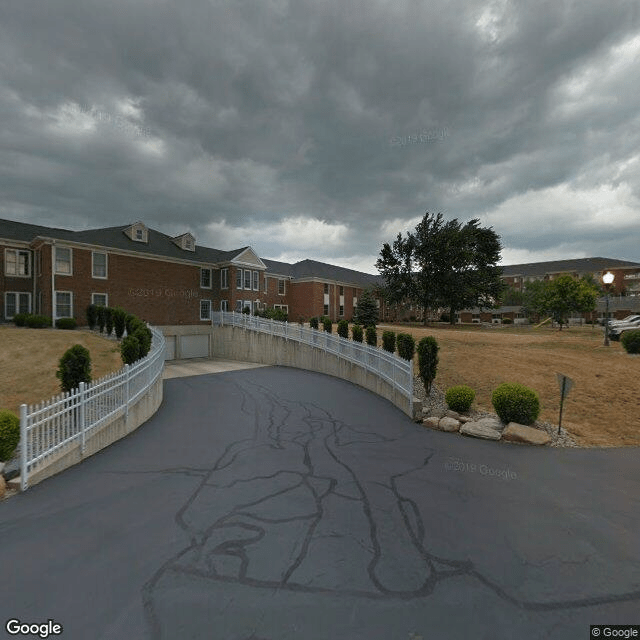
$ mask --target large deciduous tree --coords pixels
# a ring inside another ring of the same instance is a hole
[[[455,312],[472,306],[491,307],[500,296],[504,288],[501,278],[502,270],[497,264],[500,258],[501,246],[500,237],[490,228],[480,227],[478,219],[474,219],[463,225],[456,219],[445,221],[441,213],[434,215],[427,212],[416,228],[414,233],[408,232],[404,238],[400,233],[392,245],[384,244],[376,266],[385,279],[385,297],[391,303],[409,302],[420,305],[424,309],[449,308],[451,324],[455,322]]]

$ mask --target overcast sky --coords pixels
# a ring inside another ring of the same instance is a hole
[[[427,211],[465,222],[475,217],[502,236],[504,264],[601,255],[640,262],[640,13],[638,0],[519,1],[431,0],[227,0],[0,0],[0,218],[78,229],[142,222],[172,236],[191,230],[199,244],[225,250],[250,245],[263,257],[287,261],[311,258],[376,273],[374,265],[383,243],[412,228]]]

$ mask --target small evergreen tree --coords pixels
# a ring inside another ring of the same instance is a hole
[[[125,310],[121,308],[117,307],[112,309],[112,315],[115,333],[117,339],[120,340],[124,334],[126,326],[126,319],[127,315]]]
[[[358,324],[354,324],[352,327],[352,340],[356,342],[362,343],[363,341],[363,328],[362,326]]]
[[[328,333],[332,333],[332,323],[331,319],[327,317],[323,317],[322,321],[323,323],[323,327],[324,331]]]
[[[355,322],[364,326],[376,326],[378,321],[378,310],[377,303],[370,289],[364,289],[358,300],[355,316]]]
[[[310,328],[314,329],[318,329],[319,327],[319,322],[317,317],[313,317],[309,319]]]
[[[95,304],[89,304],[86,310],[87,323],[90,330],[92,330],[95,328],[97,321],[97,309]]]
[[[349,329],[347,320],[343,319],[338,322],[337,329],[337,331],[338,335],[344,338],[348,338],[349,333]]]
[[[55,375],[61,380],[61,389],[66,392],[77,388],[80,382],[91,383],[91,360],[89,352],[86,348],[81,345],[77,344],[67,350],[59,361],[59,367]]]
[[[104,307],[105,321],[105,327],[107,336],[110,336],[113,331],[114,324],[113,319],[113,310],[109,307]]]
[[[377,346],[377,334],[375,326],[367,326],[365,330],[366,343],[371,346]]]
[[[104,306],[97,306],[97,323],[100,333],[104,333],[106,322],[106,315]]]
[[[6,410],[0,410],[0,462],[5,462],[11,459],[16,448],[20,440],[20,420],[12,411]]]
[[[415,352],[415,341],[414,337],[410,334],[402,333],[397,335],[398,352],[401,357],[406,360],[412,360],[414,356]]]
[[[384,350],[391,353],[395,353],[396,343],[396,336],[395,332],[388,330],[390,331],[384,331],[382,335],[382,345]]]
[[[432,383],[436,376],[438,360],[437,354],[439,349],[436,339],[432,336],[426,336],[420,340],[417,350],[418,356],[419,373],[424,385],[427,394],[430,394]]]
[[[123,363],[131,365],[139,359],[140,355],[140,344],[137,338],[132,335],[128,335],[120,342],[120,350]]]

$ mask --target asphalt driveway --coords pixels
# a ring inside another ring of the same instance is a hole
[[[411,421],[389,403],[356,386],[323,375],[280,367],[261,368],[165,380],[165,400],[159,412],[136,432],[84,462],[0,504],[0,545],[2,633],[5,619],[38,624],[50,619],[63,626],[63,639],[131,639],[412,640],[473,638],[588,639],[590,624],[640,624],[640,451],[537,449],[429,431]]]

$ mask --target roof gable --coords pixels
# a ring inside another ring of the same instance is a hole
[[[237,255],[231,260],[232,263],[237,264],[248,265],[258,267],[262,269],[266,269],[267,268],[264,262],[262,261],[251,247],[246,247]]]

